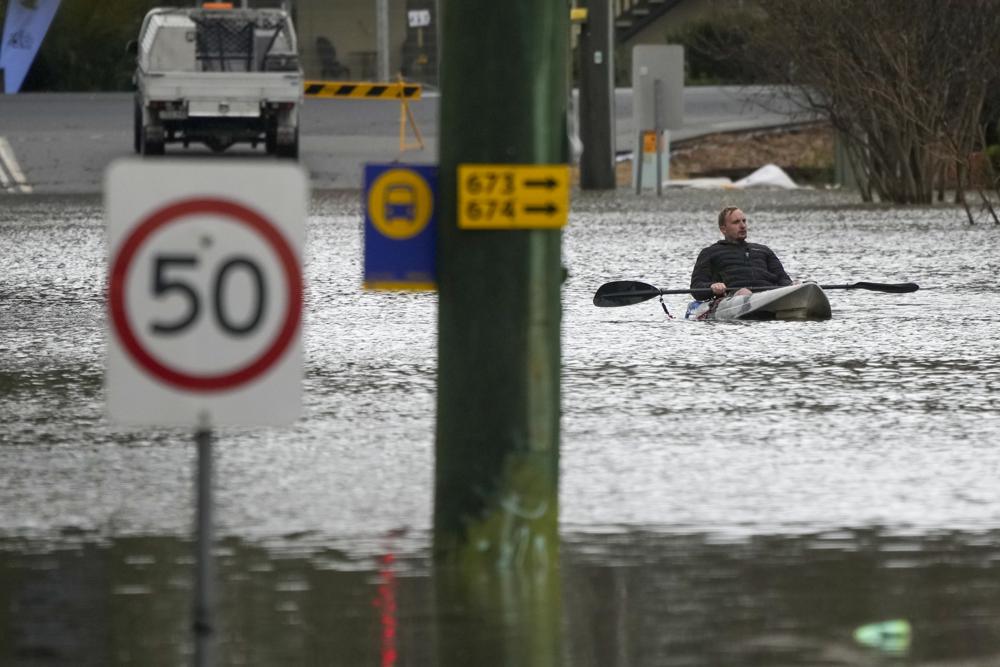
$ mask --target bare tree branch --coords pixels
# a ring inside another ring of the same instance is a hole
[[[969,181],[981,176],[976,153],[984,148],[982,128],[1000,113],[1000,0],[763,0],[758,1],[768,18],[754,25],[748,43],[751,55],[773,83],[788,85],[789,99],[800,104],[803,111],[826,118],[841,135],[849,159],[863,184],[861,196],[899,203],[930,203],[947,174],[954,174],[955,199],[970,209],[965,193],[971,189],[984,196],[983,183]]]

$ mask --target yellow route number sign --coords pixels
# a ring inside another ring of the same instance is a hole
[[[564,227],[568,219],[570,174],[568,165],[463,164],[458,166],[458,226],[463,229],[552,229]]]

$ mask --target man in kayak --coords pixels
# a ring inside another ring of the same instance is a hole
[[[740,287],[737,295],[750,294],[748,287],[767,286],[783,286],[792,284],[780,261],[771,249],[761,244],[747,242],[747,220],[742,210],[736,207],[726,207],[719,213],[718,220],[719,229],[724,238],[700,252],[692,272],[690,288],[710,288],[715,296],[723,296],[728,288]]]

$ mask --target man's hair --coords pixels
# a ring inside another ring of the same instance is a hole
[[[735,206],[730,206],[722,209],[719,214],[718,219],[718,225],[720,229],[725,225],[726,219],[730,213],[739,208]]]

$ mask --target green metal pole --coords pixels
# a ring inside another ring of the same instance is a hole
[[[566,164],[568,155],[566,122],[569,7],[565,2],[529,0],[441,0],[442,32],[440,126],[439,340],[434,525],[434,550],[437,561],[477,571],[483,568],[555,568],[558,554],[558,459],[560,402],[561,230],[462,230],[457,227],[457,169],[460,164]]]
[[[580,135],[583,145],[583,152],[580,158],[580,187],[584,190],[613,190],[616,186],[615,162],[614,93],[614,61],[613,18],[610,0],[587,0],[587,19],[582,26],[578,45],[579,81],[579,111]]]
[[[567,124],[569,5],[551,0],[441,0],[442,32],[440,126],[440,202],[438,264],[439,310],[438,377],[434,525],[435,584],[439,623],[436,664],[515,667],[561,665],[561,598],[558,571],[558,470],[560,394],[561,230],[462,230],[457,225],[457,169],[462,164],[566,164],[568,156]]]

